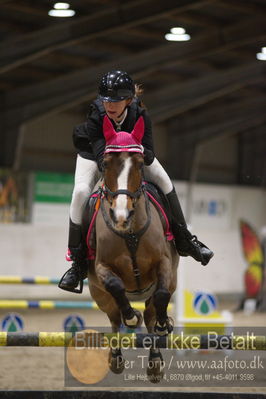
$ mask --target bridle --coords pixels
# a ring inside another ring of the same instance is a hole
[[[133,270],[134,276],[136,280],[137,286],[139,291],[141,291],[141,287],[140,272],[136,260],[136,255],[139,243],[141,236],[145,233],[149,226],[151,222],[151,214],[148,196],[147,196],[146,192],[145,187],[142,180],[139,188],[134,192],[124,189],[117,190],[112,192],[104,182],[102,189],[103,197],[110,203],[108,200],[108,194],[112,199],[120,194],[127,195],[135,201],[139,199],[142,194],[144,195],[145,203],[145,208],[147,217],[146,221],[144,225],[140,230],[136,231],[122,232],[115,229],[108,215],[104,205],[104,200],[101,201],[101,210],[103,218],[108,228],[117,235],[124,239],[131,257],[132,261]]]
[[[139,187],[136,191],[133,192],[126,189],[122,189],[114,191],[111,191],[106,184],[104,184],[103,189],[103,193],[107,199],[107,195],[108,195],[113,199],[117,196],[123,194],[121,195],[126,195],[135,200],[139,199],[143,191],[143,188],[142,181]]]

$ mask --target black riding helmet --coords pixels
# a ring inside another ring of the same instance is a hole
[[[134,97],[135,93],[135,86],[133,81],[127,72],[117,70],[111,71],[106,73],[102,78],[100,82],[99,89],[99,97],[101,101],[116,102],[120,101]]]

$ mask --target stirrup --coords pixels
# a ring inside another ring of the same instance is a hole
[[[192,235],[186,227],[178,224],[179,230],[175,235],[175,240],[177,237],[176,243],[176,247],[178,252],[180,256],[190,256],[200,263],[204,266],[206,266],[214,254],[206,245],[199,241],[196,235]],[[181,241],[185,242],[185,247],[180,247],[178,243],[181,232]]]
[[[58,286],[60,288],[63,290],[70,292],[81,294],[83,291],[83,281],[82,277],[80,277],[79,284],[77,287],[72,287],[62,286],[61,284],[63,280],[66,275],[71,269],[72,267],[66,271],[60,280]]]

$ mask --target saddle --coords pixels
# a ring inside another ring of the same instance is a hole
[[[144,187],[149,198],[150,202],[152,202],[155,206],[157,210],[165,230],[165,235],[168,241],[173,241],[174,237],[171,231],[171,222],[172,218],[170,208],[168,201],[166,197],[160,188],[156,184],[149,182],[145,182]]]
[[[100,207],[100,203],[102,199],[102,189],[100,186],[96,191],[91,194],[85,206],[83,214],[82,223],[82,234],[85,248],[87,246],[87,259],[91,260],[95,259],[96,243],[96,238],[95,223],[96,217]],[[167,199],[161,190],[158,186],[150,182],[144,182],[143,187],[147,195],[150,202],[154,205],[157,210],[163,225],[165,234],[167,240],[170,241],[174,239],[174,237],[171,231],[171,214],[169,205]]]

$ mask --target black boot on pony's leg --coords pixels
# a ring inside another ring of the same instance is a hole
[[[172,217],[172,229],[175,239],[176,247],[179,255],[184,256],[191,256],[197,261],[201,262],[202,265],[207,265],[210,259],[213,257],[214,253],[206,246],[202,242],[198,241],[197,236],[193,235],[188,231],[185,219],[175,190],[175,187],[171,192],[166,195],[169,204]]]
[[[82,293],[83,287],[83,280],[87,277],[88,267],[88,263],[86,259],[86,251],[85,246],[82,241],[82,236],[81,225],[75,224],[70,218],[69,227],[69,238],[68,245],[69,249],[68,260],[73,261],[71,268],[67,270],[59,282],[58,287],[64,290],[76,293]]]

